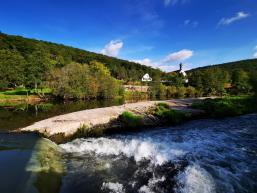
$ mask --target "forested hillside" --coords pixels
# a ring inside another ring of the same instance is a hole
[[[148,72],[155,82],[149,83],[150,88],[148,96],[152,99],[161,98],[165,98],[205,96],[215,95],[218,96],[226,94],[251,94],[256,89],[257,75],[257,59],[247,60],[199,68],[188,71],[188,77],[176,72],[170,73],[165,73],[157,69],[155,69],[135,63],[75,48],[53,43],[4,34],[0,32],[0,90],[4,90],[13,89],[19,87],[30,89],[39,88],[50,88],[54,96],[65,98],[82,98],[86,99],[97,98],[112,98],[123,95],[123,90],[121,85],[130,82],[138,83],[144,74]],[[189,82],[184,81],[187,77]],[[162,84],[161,80],[167,81]]]
[[[33,87],[33,85],[40,85],[47,75],[52,69],[63,67],[71,63],[88,64],[93,61],[101,62],[108,68],[112,76],[117,79],[127,81],[138,81],[145,73],[149,73],[153,77],[159,76],[162,72],[159,70],[155,69],[135,63],[99,54],[94,53],[71,47],[53,43],[31,39],[0,33],[0,87],[8,87],[18,85],[23,85]]]
[[[245,60],[216,65],[208,66],[203,67],[194,69],[188,71],[189,79],[189,84],[194,87],[201,92],[201,95],[211,95],[209,94],[215,95],[224,93],[235,94],[247,94],[256,88],[257,70],[257,59],[252,59],[250,60]]]
[[[244,60],[232,62],[221,64],[206,66],[198,68],[193,69],[188,71],[189,73],[199,71],[216,68],[218,68],[222,70],[224,70],[231,74],[236,70],[242,70],[249,73],[256,73],[257,71],[257,59],[250,59],[248,60]]]

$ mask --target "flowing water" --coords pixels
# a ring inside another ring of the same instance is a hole
[[[247,115],[241,117],[231,118],[223,120],[202,120],[194,121],[180,126],[168,128],[161,128],[154,130],[139,133],[118,135],[100,138],[78,139],[72,142],[60,145],[64,152],[64,158],[67,168],[67,173],[63,180],[63,184],[60,192],[153,192],[203,193],[212,192],[257,192],[257,115]]]
[[[71,142],[59,145],[33,135],[0,134],[0,193],[14,193],[33,192],[48,193],[84,193],[113,192],[118,193],[122,192],[157,193],[173,192],[180,193],[205,193],[209,192],[226,193],[255,193],[257,189],[257,114],[243,116],[218,120],[198,120],[174,127],[160,128],[142,131],[138,133],[127,133],[97,138],[77,139]]]

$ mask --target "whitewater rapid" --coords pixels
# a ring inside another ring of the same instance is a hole
[[[256,178],[257,167],[254,161],[257,157],[257,148],[256,144],[257,134],[257,115],[248,115],[237,118],[232,118],[224,120],[206,120],[194,121],[180,126],[169,128],[161,128],[149,131],[97,138],[78,139],[60,146],[64,152],[67,166],[69,171],[63,182],[64,183],[61,192],[68,192],[72,189],[82,193],[85,189],[89,192],[113,192],[117,193],[126,192],[139,192],[143,193],[162,192],[191,193],[238,192],[253,192],[257,185],[255,180]]]

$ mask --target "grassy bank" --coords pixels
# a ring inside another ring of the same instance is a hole
[[[51,95],[52,90],[48,88],[36,89],[18,88],[15,89],[2,91],[0,91],[0,106],[4,106],[12,104],[12,106],[18,105],[22,102],[26,102],[41,101],[44,96],[48,96]]]
[[[200,109],[205,111],[208,117],[219,118],[221,118],[231,116],[236,116],[244,114],[253,113],[257,112],[257,101],[256,97],[250,96],[229,96],[231,97],[227,97],[212,99],[206,99],[202,101],[193,104],[192,107],[196,109]]]
[[[35,95],[39,94],[46,95],[52,94],[52,90],[49,88],[35,89],[31,89],[20,87],[22,88],[18,88],[9,90],[0,91],[0,94],[8,96],[15,96],[20,95],[18,96],[29,95]]]
[[[157,117],[161,121],[171,125],[179,124],[187,120],[191,117],[191,114],[189,113],[184,112],[177,110],[172,109],[167,103],[158,103],[156,107],[153,112],[153,115]]]

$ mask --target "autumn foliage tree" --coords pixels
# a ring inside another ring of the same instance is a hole
[[[109,71],[103,64],[94,61],[87,64],[71,63],[61,68],[54,69],[50,72],[46,83],[53,91],[53,95],[66,99],[73,99],[75,98],[80,99],[84,99],[103,98],[101,99],[113,98],[119,94],[119,89],[121,89],[121,86],[118,80],[117,80],[111,76]]]

